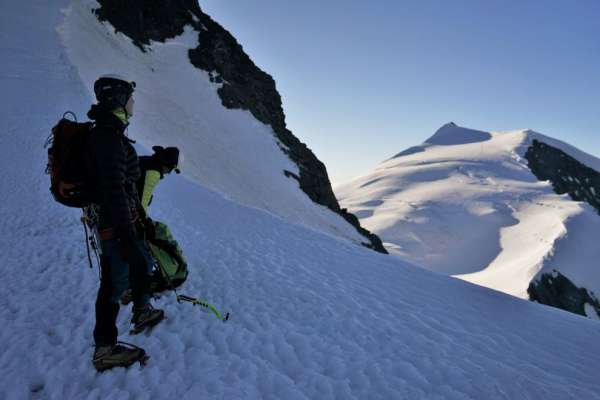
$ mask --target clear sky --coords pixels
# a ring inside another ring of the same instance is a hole
[[[441,1],[265,0],[200,0],[201,7],[234,35],[257,65],[273,76],[282,97],[288,126],[326,165],[333,184],[338,184],[369,171],[379,163],[406,148],[421,143],[447,122],[482,130],[507,130],[528,128],[568,142],[596,156],[600,156],[600,0],[506,0]]]

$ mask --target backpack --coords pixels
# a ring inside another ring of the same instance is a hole
[[[69,207],[82,208],[92,201],[90,191],[86,190],[86,183],[87,179],[85,149],[91,133],[93,122],[79,123],[73,112],[67,112],[53,128],[45,146],[48,147],[48,163],[45,172],[50,175],[51,186],[50,191],[57,202]],[[72,115],[74,120],[66,119],[68,114]]]
[[[146,239],[153,257],[156,261],[159,267],[152,276],[151,283],[152,292],[159,292],[164,290],[177,288],[183,284],[187,278],[188,274],[188,266],[185,260],[181,249],[167,225],[159,221],[151,221],[154,226],[154,236]]]

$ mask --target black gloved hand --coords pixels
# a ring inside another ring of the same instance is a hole
[[[179,166],[180,164],[180,150],[176,147],[170,147],[164,148],[161,146],[153,146],[154,153],[152,157],[154,157],[159,163],[162,167],[161,176],[162,178],[162,173],[169,173],[174,170],[178,175],[180,172]]]

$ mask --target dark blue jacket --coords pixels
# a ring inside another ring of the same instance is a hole
[[[131,143],[124,133],[127,125],[111,112],[103,109],[97,105],[92,107],[87,116],[95,122],[88,145],[88,171],[90,171],[90,179],[99,208],[99,230],[113,228],[117,236],[132,239],[136,237],[136,231],[135,224],[140,215],[140,204],[136,184],[141,175],[137,153]]]

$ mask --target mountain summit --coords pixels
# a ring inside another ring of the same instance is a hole
[[[466,128],[461,127],[452,122],[444,125],[435,132],[436,133],[424,142],[433,145],[456,145],[480,142],[492,139],[490,133]]]
[[[448,122],[422,144],[404,151],[379,165],[374,171],[336,189],[341,204],[357,215],[365,226],[380,236],[390,252],[403,259],[431,270],[454,276],[523,298],[529,298],[593,317],[600,311],[600,305],[592,293],[600,293],[600,274],[596,273],[595,261],[600,257],[600,250],[594,243],[594,238],[600,235],[599,203],[596,193],[600,193],[600,160],[567,144],[530,130],[488,132],[470,129]],[[548,290],[553,280],[559,281],[559,275],[565,285]]]

